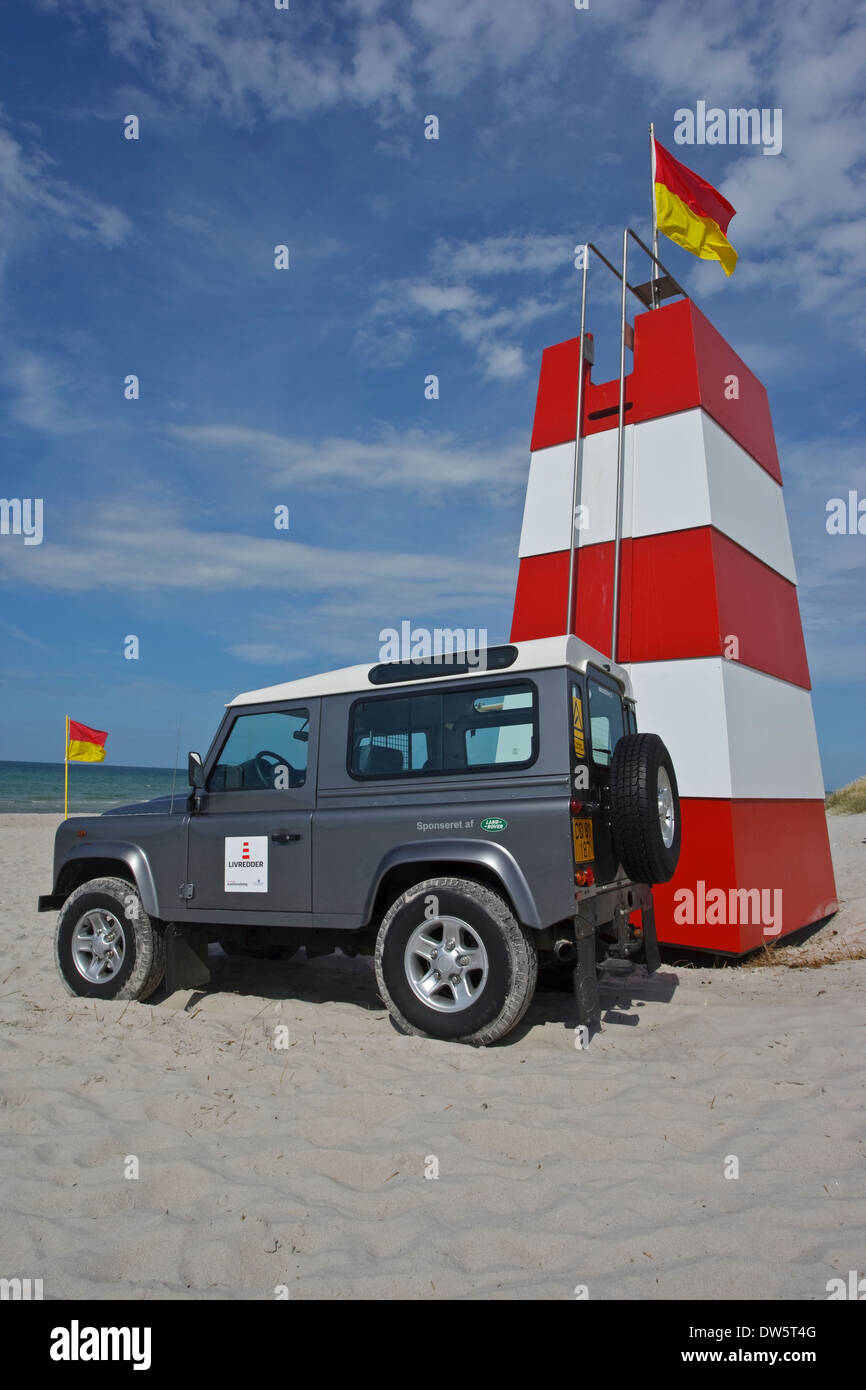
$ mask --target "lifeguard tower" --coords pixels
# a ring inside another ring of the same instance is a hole
[[[584,249],[579,337],[547,348],[543,354],[533,429],[511,638],[516,641],[573,632],[629,668],[637,699],[639,727],[657,730],[672,753],[682,802],[682,853],[675,880],[654,890],[659,941],[738,955],[829,915],[837,905],[824,808],[824,792],[782,481],[766,389],[631,229],[624,232],[621,271],[590,243]],[[591,262],[617,277],[621,291],[620,378],[593,382],[594,341],[586,329],[588,272]],[[630,243],[649,255],[654,278],[638,286],[627,280]],[[631,324],[627,310],[634,299],[640,310]]]

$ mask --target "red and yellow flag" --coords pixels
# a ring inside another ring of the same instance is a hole
[[[701,258],[719,260],[727,276],[732,274],[739,256],[727,238],[727,227],[736,210],[713,186],[673,157],[656,139],[654,143],[655,157],[655,194],[658,229],[680,246]]]
[[[67,734],[67,751],[66,756],[68,761],[100,762],[105,759],[105,744],[107,732],[92,729],[76,721],[69,720]]]

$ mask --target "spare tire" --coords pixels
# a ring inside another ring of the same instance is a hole
[[[676,869],[680,853],[681,835],[680,805],[676,777],[669,753],[660,737],[652,732],[623,735],[614,748],[610,769],[610,798],[611,828],[615,852],[629,878],[636,883],[656,884],[670,880]]]

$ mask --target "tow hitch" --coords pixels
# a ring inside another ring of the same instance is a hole
[[[573,974],[573,982],[579,1023],[589,1026],[600,1018],[601,1008],[598,985],[598,970],[614,975],[629,975],[640,962],[644,964],[648,974],[654,973],[661,964],[653,907],[651,902],[641,908],[641,934],[630,936],[629,919],[632,909],[618,905],[613,912],[615,940],[609,943],[606,956],[598,962],[596,951],[596,930],[594,924],[578,917],[575,922],[575,938],[577,958]]]
[[[621,906],[614,909],[613,920],[616,940],[609,945],[607,954],[599,966],[611,974],[628,974],[642,961],[645,965],[648,973],[653,973],[660,966],[660,954],[657,940],[653,906],[641,908],[641,934],[633,937],[629,934],[629,910]]]

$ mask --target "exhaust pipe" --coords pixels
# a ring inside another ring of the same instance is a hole
[[[560,936],[555,940],[553,948],[556,957],[560,962],[569,963],[576,961],[576,949],[575,942],[566,936]]]

